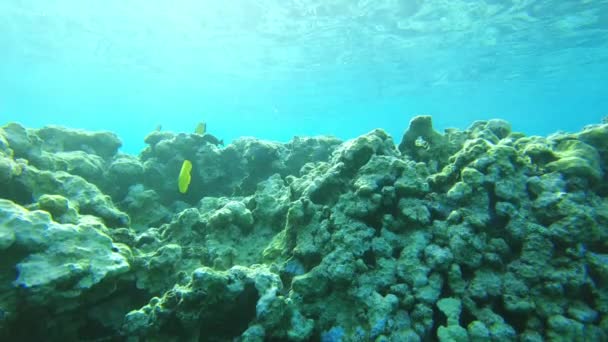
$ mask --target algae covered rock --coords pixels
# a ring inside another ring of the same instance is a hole
[[[8,145],[13,147],[11,151],[14,158],[21,158],[27,161],[28,165],[35,167],[41,170],[56,171],[64,171],[84,178],[91,183],[101,187],[107,184],[105,173],[107,168],[107,161],[116,155],[121,142],[115,134],[107,131],[93,132],[72,129],[56,126],[47,126],[40,129],[27,129],[15,122],[2,127],[0,136],[6,139]]]
[[[108,168],[108,176],[113,180],[118,183],[117,186],[122,186],[135,183],[142,180],[143,172],[143,167],[137,158],[132,156],[124,155],[120,155],[114,159]]]
[[[78,219],[77,212],[74,207],[70,205],[68,199],[60,195],[48,195],[46,194],[39,197],[37,207],[41,210],[49,212],[54,220],[61,223],[72,223],[76,224]]]
[[[13,177],[21,173],[21,166],[14,162],[12,158],[0,156],[0,184],[4,185],[5,187],[9,184]]]
[[[0,127],[0,154],[4,156],[7,156],[12,157],[13,151],[9,148],[9,144],[7,138],[5,137],[5,133],[4,129]]]
[[[104,159],[109,158],[116,154],[122,143],[115,133],[107,131],[91,132],[82,130],[78,130],[57,126],[47,126],[34,131],[37,137],[42,139],[45,149],[51,152],[60,152],[80,151],[99,156]]]
[[[170,221],[172,212],[164,206],[157,192],[151,189],[146,189],[143,184],[136,184],[127,188],[127,193],[119,204],[118,202],[119,207],[124,208],[125,211],[131,213],[130,217],[133,228],[138,231],[142,228],[146,228],[152,226],[157,226],[163,223]]]
[[[253,219],[258,222],[267,224],[270,227],[280,227],[284,221],[286,216],[290,200],[291,193],[289,188],[282,178],[277,173],[264,181],[259,183],[255,195],[254,194],[255,207],[252,211]]]
[[[84,153],[85,157],[81,154],[80,158],[86,158],[86,155],[93,155],[105,160],[115,155],[122,144],[120,140],[114,133],[106,131],[96,132],[92,132],[81,130],[76,130],[58,126],[48,126],[38,129],[27,129],[17,123],[10,123],[2,127],[2,133],[16,157],[27,159],[31,161],[33,165],[48,167],[54,163],[56,158],[61,159],[79,159],[75,155],[69,152],[77,152]],[[62,152],[66,158],[58,157]]]
[[[332,158],[332,163],[343,163],[349,172],[357,170],[368,162],[373,155],[397,155],[397,151],[392,139],[385,131],[378,129],[357,138],[346,142],[336,149],[334,156]]]
[[[49,304],[60,305],[59,301],[70,298],[76,298],[96,285],[127,272],[130,268],[127,256],[116,251],[111,239],[97,227],[101,225],[96,222],[82,222],[77,225],[68,224],[64,225],[52,221],[48,213],[41,211],[30,211],[2,198],[0,202],[0,227],[4,241],[2,250],[5,258],[14,258],[6,248],[12,246],[16,249],[29,254],[22,259],[15,259],[18,275],[13,284],[29,292],[27,299],[36,305]]]
[[[429,148],[431,144],[435,145],[440,143],[443,138],[440,134],[433,129],[431,116],[416,116],[411,120],[408,128],[404,135],[400,144],[399,145],[399,150],[403,153],[414,150],[417,146],[424,149]]]
[[[459,143],[457,140],[453,140],[448,136],[444,136],[433,129],[432,120],[431,116],[424,115],[415,117],[410,121],[408,129],[404,133],[398,148],[401,153],[410,157],[417,161],[439,163],[446,160],[449,155]]]
[[[137,157],[122,154],[118,154],[113,158],[111,162],[104,171],[104,180],[100,184],[101,188],[115,199],[121,199],[125,200],[130,188],[134,186],[143,186],[144,180],[144,167]]]
[[[288,154],[285,160],[285,166],[289,174],[297,175],[304,164],[314,162],[327,161],[331,156],[336,147],[337,147],[343,142],[337,138],[320,136],[321,137],[295,137],[287,143]]]
[[[220,336],[225,339],[235,338],[243,334],[247,336],[253,334],[252,327],[256,327],[257,335],[267,336],[275,338],[287,338],[288,334],[301,341],[309,337],[312,326],[281,296],[276,292],[282,288],[279,277],[260,266],[251,269],[236,267],[224,272],[218,272],[208,268],[199,268],[193,271],[187,283],[182,286],[177,286],[167,292],[160,298],[154,298],[143,308],[132,311],[125,316],[123,330],[132,336],[179,336],[184,339],[201,338],[205,336]],[[186,328],[202,324],[201,329],[187,329],[177,332],[165,329],[169,319],[176,319]],[[310,329],[302,329],[302,324],[309,325]],[[249,329],[247,329],[250,322],[254,322]]]
[[[285,144],[243,137],[224,147],[214,136],[156,131],[146,137],[147,146],[139,157],[118,153],[119,140],[112,135],[52,127],[36,130],[9,123],[0,132],[0,256],[4,266],[0,272],[0,340],[35,340],[376,341],[497,341],[558,339],[600,341],[608,339],[608,204],[605,168],[608,153],[605,124],[591,125],[578,133],[561,133],[546,137],[530,137],[512,131],[510,124],[500,118],[475,122],[465,130],[434,131],[430,116],[413,117],[399,146],[381,128],[344,142],[332,137],[297,137]],[[192,162],[191,185],[184,195],[177,190],[177,176],[184,159]]]
[[[603,176],[603,172],[600,166],[600,157],[598,151],[581,141],[575,140],[566,140],[557,145],[554,153],[557,155],[557,160],[547,164],[547,169],[554,171],[558,171],[566,175],[573,176],[578,176],[588,178],[592,180],[598,180]]]
[[[15,157],[33,156],[35,158],[39,157],[41,150],[41,140],[29,130],[17,123],[9,123],[6,125],[1,127],[1,131],[3,138],[3,144],[13,152]]]
[[[91,214],[99,217],[103,219],[106,225],[111,226],[125,226],[129,224],[129,216],[116,208],[113,203],[110,197],[102,193],[97,187],[78,176],[74,176],[68,173],[61,171],[56,172],[42,171],[32,168],[27,168],[20,177],[19,182],[31,193],[32,197],[37,198],[46,194],[55,194],[60,195],[70,200],[75,206],[80,214]]]
[[[237,194],[249,195],[255,191],[257,183],[278,172],[283,172],[284,166],[280,157],[284,152],[284,147],[280,144],[249,138],[242,138],[223,148],[207,141],[203,136],[196,134],[177,134],[157,132],[151,135],[146,140],[151,145],[142,152],[143,178],[142,184],[160,194],[165,203],[178,199],[191,203],[194,203],[204,196],[215,196]],[[177,188],[177,176],[184,159],[192,162],[193,166],[191,174],[192,179],[187,194],[178,197]]]
[[[81,151],[72,151],[68,152],[57,152],[53,154],[53,165],[50,169],[65,171],[71,174],[80,176],[95,183],[100,183],[105,169],[105,161],[99,156]]]

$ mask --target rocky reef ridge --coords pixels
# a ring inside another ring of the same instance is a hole
[[[243,137],[222,148],[213,136],[155,131],[146,136],[147,147],[137,156],[119,153],[120,139],[112,132],[90,132],[53,126],[33,130],[11,122],[0,129],[0,340],[93,341],[127,340],[132,341],[530,341],[561,340],[600,341],[608,339],[608,123],[590,125],[577,133],[557,133],[544,138],[512,132],[509,122],[497,119],[475,122],[465,130],[450,129],[440,133],[433,129],[431,116],[413,117],[398,145],[381,128],[346,142],[332,137],[297,137],[285,144]],[[192,161],[191,184],[186,194],[177,192],[177,176],[185,159]]]

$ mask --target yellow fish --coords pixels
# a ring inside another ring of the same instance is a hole
[[[196,125],[195,133],[200,135],[204,135],[206,132],[206,123],[204,122],[199,122],[197,126]]]
[[[187,192],[191,179],[191,174],[190,174],[192,167],[192,163],[188,160],[184,160],[178,178],[178,184],[179,192],[183,194]]]

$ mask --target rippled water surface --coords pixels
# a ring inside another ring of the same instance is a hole
[[[398,139],[413,114],[432,114],[437,128],[452,126],[464,128],[474,120],[501,117],[513,122],[514,129],[531,134],[545,134],[558,130],[577,130],[586,124],[600,121],[608,112],[608,1],[538,1],[392,0],[380,1],[328,0],[308,1],[249,0],[237,1],[119,1],[18,0],[0,2],[0,121],[19,121],[31,127],[52,124],[116,131],[123,138],[125,151],[137,152],[143,145],[143,136],[160,124],[166,130],[192,131],[199,120],[208,121],[209,131],[229,141],[243,135],[286,141],[294,135],[333,134],[345,140],[380,126]]]

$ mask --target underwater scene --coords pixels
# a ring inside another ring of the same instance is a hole
[[[304,341],[321,342],[482,341],[608,341],[608,0],[581,1],[517,0],[238,0],[139,0],[16,0],[0,2],[0,335],[0,341],[211,341],[257,342]]]

